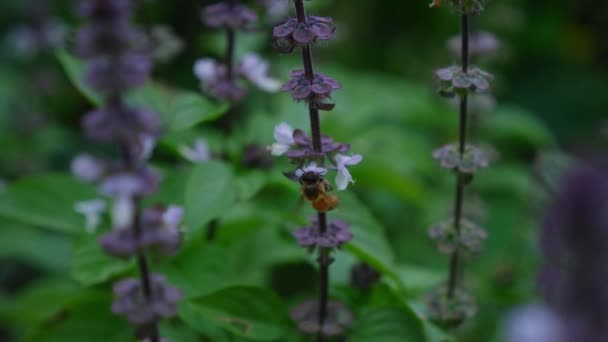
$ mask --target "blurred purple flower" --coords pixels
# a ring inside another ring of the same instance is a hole
[[[112,305],[112,313],[125,315],[128,321],[134,325],[139,326],[147,325],[153,323],[162,318],[168,318],[174,316],[177,311],[177,304],[183,296],[181,291],[167,284],[166,279],[163,275],[155,274],[150,275],[151,298],[149,299],[145,296],[139,280],[134,278],[128,278],[115,283],[113,287],[116,298]]]
[[[608,197],[608,175],[605,169],[597,164],[579,164],[564,175],[560,188],[553,203],[546,213],[541,232],[540,245],[545,261],[539,275],[539,283],[541,291],[549,306],[562,316],[570,341],[604,341],[608,339],[608,334],[605,329],[605,318],[608,314],[608,291],[606,287],[608,276],[605,270],[608,259]]]
[[[143,109],[127,107],[117,107],[108,106],[94,110],[86,114],[82,119],[82,123],[86,136],[91,140],[102,143],[113,143],[117,141],[129,141],[134,145],[139,145],[141,142],[138,137],[145,136],[158,136],[161,130],[161,123],[157,114],[151,111]]]
[[[93,88],[101,92],[108,93],[114,93],[123,92],[127,90],[141,85],[148,79],[152,64],[150,58],[145,55],[137,53],[127,53],[117,56],[101,56],[91,59],[85,74],[85,82]]]
[[[142,215],[141,220],[141,230],[137,238],[132,229],[119,228],[107,233],[100,237],[99,242],[107,253],[114,256],[124,258],[132,256],[140,249],[152,249],[165,255],[173,255],[181,245],[181,234],[179,229],[183,216],[183,210],[181,207],[171,206],[167,208],[161,206],[157,206],[145,210]]]
[[[98,159],[90,155],[86,154],[79,154],[72,160],[71,165],[71,171],[74,176],[79,179],[86,182],[94,182],[100,179],[105,172],[107,168],[106,164]]]
[[[322,326],[319,323],[319,304],[318,300],[308,300],[292,309],[290,314],[292,319],[297,322],[299,330],[307,334],[315,334],[320,333],[325,336],[336,336],[345,333],[347,328],[352,324],[354,317],[351,311],[342,303],[335,301],[327,301],[327,311],[325,320]]]
[[[212,28],[248,29],[256,22],[258,18],[255,12],[242,4],[225,2],[222,2],[205,7],[202,13],[202,19],[203,23]]]
[[[321,233],[316,217],[311,220],[309,225],[300,228],[293,233],[299,245],[313,250],[317,247],[322,248],[340,248],[345,243],[351,240],[353,236],[349,229],[349,224],[340,220],[335,220],[330,222],[325,232]]]

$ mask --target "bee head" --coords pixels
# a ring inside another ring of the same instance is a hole
[[[321,175],[315,172],[311,171],[306,171],[300,178],[300,182],[304,184],[312,184],[316,183],[322,179]]]

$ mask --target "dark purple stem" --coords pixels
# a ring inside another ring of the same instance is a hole
[[[318,317],[319,326],[323,326],[327,313],[329,274],[329,266],[331,262],[328,249],[320,248],[319,254],[320,274],[319,316]],[[318,109],[309,103],[309,111],[313,149],[317,152],[322,152],[320,121]],[[308,80],[312,83],[314,76],[314,71],[311,48],[308,44],[301,48],[301,52],[305,75]],[[294,0],[297,19],[300,24],[306,23],[306,14],[303,0]],[[323,233],[327,230],[327,218],[326,213],[318,212],[318,221],[320,232]],[[320,333],[318,339],[322,341],[322,336]]]
[[[460,233],[462,215],[465,180],[465,176],[459,173],[457,177],[454,207],[454,227],[458,236]],[[461,19],[461,62],[463,71],[467,72],[469,64],[469,16],[464,10]],[[460,96],[460,105],[459,150],[461,157],[464,153],[466,148],[467,130],[467,123],[468,119],[467,110],[467,94],[466,92]],[[460,266],[459,257],[459,251],[457,247],[451,256],[449,273],[448,292],[448,298],[453,298],[456,287],[457,278]]]
[[[226,31],[226,37],[227,43],[225,61],[227,69],[227,76],[229,80],[234,80],[234,56],[236,40],[236,33],[234,29],[228,28]]]
[[[138,250],[136,257],[138,266],[141,285],[145,299],[149,302],[152,302],[152,296],[153,298],[150,276],[149,265],[145,254],[143,250]],[[120,146],[123,162],[128,170],[136,172],[140,165],[137,157],[127,142],[122,142]],[[141,197],[135,197],[132,199],[134,211],[132,221],[133,223],[132,230],[135,237],[135,241],[139,241],[142,229],[141,224]],[[155,321],[147,328],[149,332],[149,338],[151,342],[160,342],[160,340],[157,323]],[[108,102],[111,103],[119,108],[124,106],[120,95],[114,95],[109,98]]]

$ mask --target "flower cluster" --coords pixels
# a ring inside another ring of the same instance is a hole
[[[465,211],[465,191],[473,179],[473,174],[489,165],[489,157],[481,150],[467,143],[467,135],[470,112],[469,107],[469,94],[488,92],[492,75],[476,67],[470,67],[470,14],[477,14],[483,7],[483,0],[450,0],[449,2],[460,14],[461,27],[460,46],[451,50],[457,50],[461,60],[460,65],[440,69],[435,72],[435,76],[439,81],[439,95],[451,98],[457,96],[459,115],[459,138],[457,143],[444,146],[434,151],[432,155],[439,162],[440,166],[454,172],[456,176],[456,189],[454,193],[453,219],[431,226],[427,234],[435,244],[439,252],[449,255],[450,261],[447,285],[435,290],[428,299],[427,308],[430,317],[448,326],[456,326],[475,314],[475,304],[472,296],[459,287],[458,276],[461,272],[462,264],[460,254],[467,252],[472,254],[480,252],[487,235],[486,231],[470,220],[472,215]],[[441,1],[433,1],[432,7],[438,7]],[[447,46],[457,45],[457,41],[451,40]]]
[[[222,2],[205,7],[202,13],[202,20],[208,27],[216,29],[222,28],[226,28],[235,30],[252,28],[252,25],[258,20],[258,16],[254,11],[243,5],[238,3]]]
[[[479,169],[487,167],[489,163],[487,155],[480,149],[472,145],[466,145],[465,148],[464,153],[460,153],[459,148],[457,144],[449,144],[434,151],[432,155],[440,163],[441,167],[467,174],[472,174],[478,171]]]
[[[453,8],[463,14],[478,14],[484,10],[486,0],[449,0],[449,2]]]
[[[321,325],[318,320],[319,310],[319,303],[313,300],[309,300],[292,309],[291,314],[291,318],[298,323],[299,329],[303,332],[311,335],[320,334],[330,337],[342,334],[352,324],[354,317],[347,307],[341,303],[336,301],[329,301],[327,304],[327,314],[325,322]]]
[[[330,222],[328,228],[323,232],[320,231],[318,220],[315,216],[311,221],[309,225],[302,227],[297,230],[293,234],[300,246],[307,248],[312,251],[317,247],[330,249],[339,248],[345,243],[351,240],[353,236],[349,229],[349,224],[341,220],[335,220]]]
[[[375,269],[369,265],[365,263],[359,263],[351,269],[350,281],[350,285],[355,288],[362,289],[368,289],[380,280],[381,274]]]
[[[333,109],[334,105],[331,103],[325,103],[326,99],[330,99],[332,91],[342,88],[341,85],[333,79],[323,74],[314,74],[312,80],[309,80],[305,74],[304,70],[295,70],[290,73],[290,80],[280,88],[281,90],[290,92],[295,101],[301,101],[305,100],[308,104],[320,110],[324,110],[328,111]]]
[[[463,290],[457,289],[450,296],[448,287],[440,287],[431,293],[427,299],[430,318],[435,321],[447,327],[452,327],[460,325],[464,321],[474,316],[477,310],[477,305],[473,297]]]
[[[157,206],[145,210],[141,215],[141,230],[138,235],[133,233],[128,226],[119,228],[105,234],[100,237],[99,241],[101,245],[108,254],[118,257],[125,258],[134,256],[137,252],[143,249],[149,249],[157,251],[162,254],[171,255],[175,253],[180,246],[181,242],[181,236],[179,228],[183,215],[183,208],[175,206],[167,207]]]
[[[471,253],[478,253],[482,250],[483,241],[487,238],[487,234],[485,230],[469,220],[462,220],[460,223],[460,231],[457,233],[453,219],[433,226],[429,229],[428,234],[431,239],[435,242],[438,250],[444,254],[450,254],[459,249],[467,251]]]
[[[460,66],[451,66],[449,67],[440,69],[435,72],[435,76],[439,81],[439,94],[446,97],[452,97],[457,94],[461,94],[471,92],[483,93],[488,91],[490,87],[490,81],[493,77],[492,75],[476,67],[469,68],[465,73]]]
[[[302,24],[295,18],[290,18],[285,22],[274,27],[273,32],[273,41],[274,45],[279,51],[288,53],[293,51],[297,47],[302,47],[320,40],[329,40],[334,38],[335,31],[335,27],[333,23],[333,19],[328,17],[308,16]]]
[[[608,241],[608,175],[605,168],[596,164],[580,164],[567,171],[561,180],[555,199],[547,211],[543,222],[540,237],[540,245],[544,258],[544,263],[539,275],[540,290],[549,306],[562,317],[569,341],[600,341],[608,339],[608,335],[602,322],[608,313],[608,292],[605,286],[607,279],[605,265],[608,260],[608,252],[606,248]]]
[[[304,0],[293,0],[296,16],[276,26],[273,30],[273,39],[275,47],[282,52],[292,52],[296,47],[301,50],[303,69],[290,72],[290,80],[281,89],[290,92],[295,101],[303,101],[307,104],[311,130],[309,136],[302,130],[295,130],[285,123],[278,124],[274,130],[275,143],[269,148],[274,156],[285,155],[296,167],[295,171],[285,172],[287,176],[300,183],[302,197],[311,203],[317,214],[310,224],[297,230],[294,235],[301,246],[318,251],[318,260],[321,275],[320,293],[318,302],[306,302],[292,311],[292,317],[304,333],[334,336],[342,333],[352,320],[352,314],[339,314],[340,311],[347,312],[346,308],[340,303],[329,301],[329,268],[333,260],[330,253],[352,239],[347,223],[340,221],[332,221],[328,223],[327,212],[334,209],[341,203],[338,196],[326,193],[332,190],[332,185],[324,178],[329,170],[336,170],[335,180],[338,190],[345,190],[349,183],[355,183],[347,167],[356,165],[362,161],[362,155],[345,155],[350,149],[349,145],[335,142],[332,138],[321,133],[320,116],[319,111],[331,111],[335,104],[327,102],[333,92],[342,86],[333,79],[320,73],[315,73],[311,50],[311,45],[318,40],[328,40],[334,37],[335,29],[331,18],[306,15]],[[326,162],[332,164],[325,168]]]
[[[495,35],[489,32],[483,31],[470,33],[469,42],[469,54],[472,56],[482,56],[493,57],[500,48],[501,44]],[[448,39],[447,46],[454,55],[459,56],[461,55],[461,48],[460,44],[462,39],[459,35]]]
[[[236,68],[232,70],[231,75],[228,71],[228,66],[210,58],[204,58],[197,60],[194,66],[194,72],[199,81],[204,92],[217,99],[235,102],[240,100],[248,93],[242,81],[246,80],[260,89],[269,92],[274,92],[280,89],[280,82],[268,75],[269,69],[268,63],[262,59],[258,54],[251,53],[244,56]]]
[[[205,7],[202,16],[202,22],[210,28],[227,30],[227,44],[225,62],[220,62],[211,58],[202,58],[196,61],[194,67],[194,74],[200,81],[202,90],[210,96],[220,101],[238,102],[248,93],[244,83],[248,81],[255,86],[264,91],[275,92],[280,89],[280,83],[269,76],[269,64],[258,55],[253,52],[243,56],[239,63],[235,63],[235,39],[236,31],[250,29],[258,19],[257,14],[243,4],[235,2],[222,2]]]
[[[177,302],[181,297],[181,291],[167,285],[164,276],[149,274],[146,253],[153,250],[163,254],[173,254],[182,243],[179,228],[184,210],[174,206],[158,206],[142,210],[140,203],[141,198],[156,191],[160,180],[158,174],[145,163],[151,155],[161,130],[161,124],[157,114],[147,110],[128,106],[122,98],[126,90],[140,85],[147,80],[151,69],[151,60],[141,47],[142,32],[129,24],[134,2],[127,0],[85,0],[79,4],[78,13],[89,21],[77,32],[75,50],[79,56],[88,61],[84,79],[85,83],[105,96],[103,106],[86,114],[82,121],[84,133],[90,140],[101,143],[114,143],[120,146],[122,154],[121,161],[105,161],[86,155],[77,156],[72,164],[72,171],[79,179],[97,184],[102,195],[112,199],[111,211],[112,229],[99,237],[99,243],[106,253],[116,257],[125,258],[137,256],[140,268],[140,279],[128,279],[117,282],[113,287],[117,298],[111,307],[114,313],[124,315],[137,329],[138,338],[159,341],[157,320],[175,315]],[[75,210],[85,215],[87,231],[93,232],[102,221],[101,214],[107,209],[104,200],[93,200],[75,204]]]
[[[116,298],[112,305],[112,311],[116,314],[120,314],[125,315],[128,321],[134,325],[144,327],[162,318],[172,317],[176,314],[178,301],[182,298],[182,293],[177,289],[167,284],[165,276],[158,274],[151,274],[150,279],[150,287],[152,303],[148,302],[144,294],[140,281],[134,278],[128,278],[120,281],[114,284],[113,288]]]

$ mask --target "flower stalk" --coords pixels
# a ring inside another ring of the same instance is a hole
[[[459,115],[459,151],[461,160],[465,152],[467,136],[468,111],[467,100],[468,94],[465,93],[460,96]],[[460,234],[463,205],[464,188],[466,180],[462,173],[457,175],[454,205],[454,227],[458,235]],[[461,59],[462,71],[467,74],[469,61],[469,16],[465,11],[461,15]],[[449,299],[453,298],[456,286],[460,263],[459,250],[455,249],[451,256],[449,272],[448,295]]]
[[[113,201],[111,230],[99,236],[98,241],[104,251],[111,256],[125,259],[134,258],[137,262],[139,278],[125,278],[113,284],[113,289],[116,296],[111,308],[114,313],[124,315],[134,328],[137,339],[160,342],[158,320],[176,315],[177,303],[183,296],[179,290],[167,284],[166,279],[163,275],[151,273],[147,256],[151,252],[168,255],[174,254],[182,243],[179,228],[184,211],[181,207],[157,205],[151,208],[142,208],[141,199],[157,190],[159,177],[147,163],[161,130],[160,121],[156,113],[127,104],[122,97],[128,90],[141,85],[148,79],[152,61],[140,43],[143,33],[129,23],[135,5],[129,0],[88,0],[80,2],[79,13],[89,21],[79,29],[76,38],[76,53],[88,62],[84,80],[86,84],[103,95],[105,100],[100,109],[92,110],[83,117],[82,124],[86,136],[94,142],[114,145],[119,151],[120,157],[118,161],[99,161],[91,157],[75,161],[73,168],[80,179],[98,184],[101,193]],[[79,207],[91,216],[104,205],[90,204],[89,208]],[[99,224],[101,219],[90,216],[89,224]]]
[[[307,16],[303,0],[293,0],[296,16],[276,26],[273,30],[273,41],[275,48],[281,52],[290,53],[299,47],[303,69],[291,71],[289,81],[281,89],[290,92],[293,99],[298,102],[303,101],[307,104],[310,124],[310,136],[300,129],[293,130],[288,124],[282,123],[275,127],[274,135],[276,142],[270,148],[273,155],[285,155],[298,168],[293,172],[284,172],[292,179],[300,183],[302,197],[310,202],[316,213],[310,220],[310,224],[295,231],[293,235],[301,246],[313,251],[317,250],[320,276],[318,300],[305,302],[292,310],[292,316],[302,332],[316,336],[320,342],[327,336],[335,336],[341,334],[352,321],[352,315],[345,306],[340,303],[329,299],[329,268],[334,259],[330,256],[333,251],[352,239],[348,223],[338,220],[328,221],[327,212],[336,208],[339,204],[339,196],[327,193],[334,189],[325,178],[327,170],[336,170],[337,174],[335,179],[338,191],[345,190],[349,183],[354,182],[347,167],[358,164],[363,158],[359,155],[348,156],[343,154],[350,150],[350,145],[334,142],[332,138],[321,133],[320,111],[331,111],[335,106],[330,101],[332,92],[342,87],[339,83],[326,75],[315,73],[311,46],[318,40],[331,40],[334,36],[335,29],[332,18],[313,16]]]
[[[318,261],[320,266],[320,288],[318,324],[323,327],[327,310],[329,275],[329,267],[332,261],[329,255],[329,250],[325,248],[320,248]],[[309,105],[309,113],[311,132],[313,150],[322,154],[321,145],[321,132],[319,111],[314,105]],[[304,74],[307,80],[312,83],[314,79],[314,69],[311,49],[309,45],[305,45],[301,49],[302,62],[304,67]],[[303,0],[294,0],[297,19],[299,24],[306,24],[306,14]],[[325,212],[317,212],[319,228],[318,230],[323,234],[327,231],[327,217]]]
[[[489,164],[484,152],[468,143],[467,139],[469,119],[468,104],[469,96],[474,93],[483,93],[489,89],[489,80],[493,77],[486,72],[470,65],[470,16],[483,10],[483,0],[453,0],[449,2],[460,14],[461,37],[459,50],[461,58],[460,65],[437,70],[435,74],[440,83],[439,94],[445,97],[459,96],[459,119],[458,142],[437,149],[432,156],[439,161],[440,166],[453,171],[456,175],[452,218],[429,229],[429,235],[435,242],[440,252],[449,255],[449,271],[447,284],[433,292],[429,299],[429,313],[432,318],[449,327],[457,326],[474,315],[476,310],[473,298],[459,287],[459,278],[463,268],[462,258],[465,253],[473,254],[479,252],[487,234],[484,230],[464,217],[465,195],[466,187],[472,180],[475,173]]]

